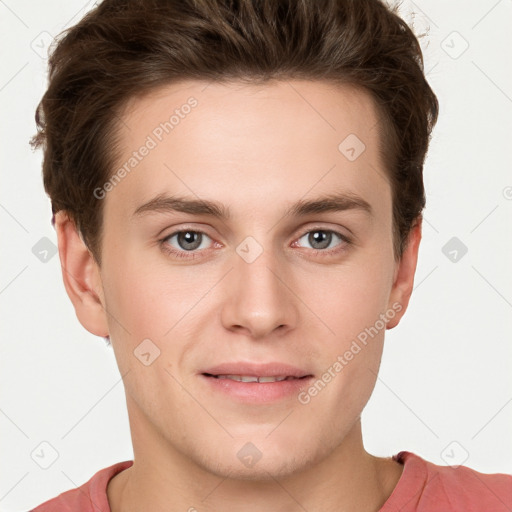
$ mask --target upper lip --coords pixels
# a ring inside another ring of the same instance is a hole
[[[268,377],[289,376],[299,378],[312,375],[307,371],[288,364],[277,362],[262,363],[234,362],[227,362],[211,367],[199,372],[203,374],[220,375],[236,375],[247,376]]]

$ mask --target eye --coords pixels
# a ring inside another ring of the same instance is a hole
[[[208,244],[204,245],[204,237],[210,238],[207,234],[201,231],[191,230],[185,230],[177,231],[160,240],[161,246],[164,251],[178,257],[189,258],[193,258],[196,256],[195,252],[200,249],[208,248]],[[174,243],[171,241],[175,239]]]
[[[189,229],[184,229],[170,234],[159,240],[162,250],[173,257],[193,259],[199,257],[199,253],[209,248],[209,245],[206,239],[211,239],[207,234],[201,231]],[[307,243],[311,245],[311,249],[321,255],[328,255],[346,250],[351,241],[347,236],[332,230],[318,228],[309,231],[304,234],[295,242],[291,245],[297,246],[297,242],[305,238]],[[343,242],[336,244],[337,240]]]
[[[329,254],[345,250],[347,245],[351,244],[351,240],[347,237],[333,230],[321,229],[315,229],[307,232],[298,239],[299,241],[305,239],[311,245],[313,250]],[[337,240],[344,242],[333,245]]]

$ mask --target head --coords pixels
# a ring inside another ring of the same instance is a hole
[[[64,282],[82,325],[95,335],[110,337],[125,386],[133,436],[147,439],[148,432],[201,466],[224,475],[234,471],[242,478],[263,478],[265,474],[285,475],[324,458],[349,438],[374,387],[386,329],[396,326],[405,312],[412,289],[425,199],[422,172],[431,132],[437,118],[438,103],[423,74],[423,61],[418,39],[397,13],[378,0],[270,1],[105,1],[61,37],[50,58],[50,83],[36,114],[39,131],[32,144],[44,147],[43,178],[56,220]],[[311,377],[296,396],[257,406],[228,398],[212,388],[203,373],[215,365],[232,361],[289,363]],[[257,466],[246,468],[236,455],[249,441],[264,454]],[[270,434],[287,412],[294,416]]]

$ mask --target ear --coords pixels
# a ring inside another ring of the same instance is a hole
[[[395,267],[392,289],[389,297],[388,308],[396,311],[396,315],[387,324],[386,329],[392,329],[399,323],[407,308],[413,288],[418,256],[418,252],[422,234],[422,216],[420,215],[410,232],[405,250],[400,261],[396,262]]]
[[[58,247],[64,285],[68,295],[72,302],[78,319],[84,328],[95,335],[105,337],[109,335],[102,283],[99,268],[91,253],[78,233],[75,225],[66,212],[61,210],[55,214],[55,228],[57,233]]]

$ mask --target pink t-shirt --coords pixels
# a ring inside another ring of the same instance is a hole
[[[405,466],[404,470],[394,490],[379,512],[428,512],[437,511],[448,512],[452,511],[463,512],[512,512],[512,475],[504,474],[484,474],[464,466],[456,468],[437,465],[427,461],[412,452],[402,451],[392,458]],[[110,512],[106,491],[109,480],[118,473],[132,465],[134,461],[124,461],[98,471],[90,480],[78,488],[67,491],[35,508],[30,512]]]

